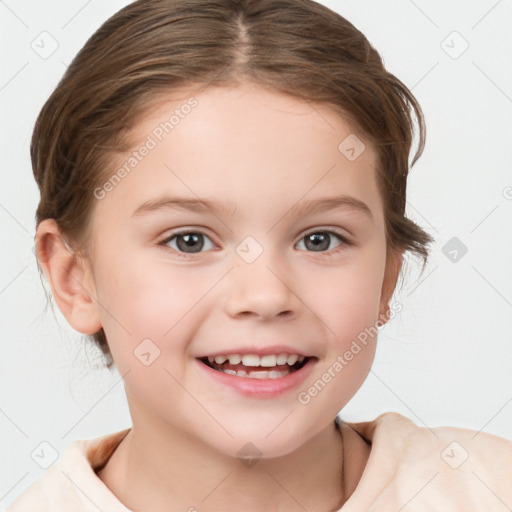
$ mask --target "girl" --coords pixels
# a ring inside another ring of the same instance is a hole
[[[453,427],[423,428],[392,411],[366,423],[345,423],[337,415],[364,382],[375,354],[378,329],[401,308],[390,302],[406,251],[427,260],[431,236],[405,216],[406,186],[415,121],[419,130],[419,145],[411,164],[421,155],[425,139],[422,111],[409,90],[385,69],[378,54],[361,32],[339,15],[311,0],[148,0],[134,2],[109,19],[86,43],[41,111],[33,135],[31,154],[41,199],[36,216],[37,256],[59,308],[74,329],[89,335],[105,354],[107,368],[116,367],[123,376],[133,427],[119,432],[72,443],[54,464],[10,506],[9,511],[262,511],[507,510],[512,506],[512,442],[492,435]]]

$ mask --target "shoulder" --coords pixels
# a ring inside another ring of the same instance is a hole
[[[109,434],[92,439],[74,441],[68,445],[57,460],[8,507],[7,512],[26,512],[34,510],[41,512],[62,512],[71,510],[78,512],[91,510],[91,499],[94,504],[94,509],[108,510],[112,512],[130,512],[117,499],[103,483],[96,474],[97,469],[103,465],[130,429]]]
[[[385,439],[395,446],[404,448],[416,442],[418,447],[425,446],[429,448],[443,446],[446,441],[463,442],[466,447],[474,449],[476,456],[483,448],[484,454],[488,447],[499,447],[509,453],[512,448],[512,441],[486,432],[451,426],[420,426],[407,417],[395,412],[389,412],[379,415],[375,420],[363,422],[344,422],[345,425],[349,426],[369,441]]]
[[[473,510],[508,510],[512,505],[512,441],[484,432],[449,426],[419,426],[410,419],[395,412],[383,413],[372,421],[345,424],[356,431],[372,445],[370,456],[360,483],[362,487],[377,485],[381,497],[393,495],[397,505],[406,503],[408,499],[415,500],[411,510],[429,510],[430,506],[448,505],[457,507],[466,506]]]

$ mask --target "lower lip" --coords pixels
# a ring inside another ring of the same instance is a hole
[[[221,371],[215,370],[197,359],[194,360],[204,372],[215,381],[228,386],[245,395],[254,397],[267,398],[273,397],[297,387],[311,374],[317,360],[316,358],[310,358],[308,362],[300,369],[283,377],[272,379],[262,379],[243,377],[228,374]]]

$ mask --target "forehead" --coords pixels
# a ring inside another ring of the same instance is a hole
[[[242,127],[246,132],[252,125],[256,128],[269,121],[266,131],[257,133],[259,137],[265,137],[265,133],[271,133],[281,126],[286,127],[288,132],[303,129],[334,133],[345,132],[357,135],[362,139],[368,139],[340,106],[313,102],[301,96],[295,96],[252,83],[244,83],[237,85],[223,87],[205,86],[177,89],[169,92],[156,94],[150,101],[145,110],[140,114],[131,134],[134,141],[154,132],[155,137],[159,139],[163,135],[167,135],[181,125],[180,131],[184,130],[183,126],[187,125],[200,135],[198,123],[206,129],[213,127],[225,130],[231,128],[237,135]],[[165,128],[159,124],[169,124],[163,134],[159,128]],[[286,137],[286,132],[281,134]]]
[[[204,89],[186,89],[159,96],[134,126],[132,133],[133,146],[128,153],[117,155],[113,162],[112,171],[126,163],[132,154],[147,145],[152,147],[136,164],[129,177],[117,186],[107,199],[120,201],[134,210],[143,200],[148,201],[167,192],[171,195],[206,197],[216,196],[232,203],[238,211],[255,206],[260,207],[263,200],[271,210],[313,199],[318,195],[351,194],[372,205],[378,212],[382,206],[376,185],[375,172],[376,149],[369,141],[330,106],[318,104],[250,84],[236,87],[208,87]]]

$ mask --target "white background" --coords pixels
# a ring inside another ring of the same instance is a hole
[[[512,43],[510,36],[512,5],[510,1],[373,0],[347,1],[332,0],[321,2],[340,13],[362,30],[384,59],[385,65],[413,91],[423,108],[427,124],[427,147],[409,177],[407,214],[435,237],[430,262],[420,277],[418,260],[409,261],[404,286],[396,291],[395,300],[403,303],[403,311],[381,330],[374,367],[363,386],[341,414],[348,421],[367,421],[386,411],[396,411],[412,419],[420,427],[450,425],[486,431],[512,440]],[[124,1],[67,0],[41,2],[5,0],[0,2],[1,71],[0,80],[1,135],[0,228],[2,232],[0,279],[0,314],[2,342],[0,401],[0,507],[5,507],[44,471],[31,458],[32,451],[45,440],[60,453],[72,440],[92,438],[129,427],[131,423],[120,375],[100,368],[99,354],[84,347],[80,334],[70,328],[55,305],[56,322],[50,311],[43,313],[46,301],[32,250],[35,227],[34,217],[39,197],[29,161],[29,143],[36,116],[76,53],[102,22],[128,2]],[[58,42],[58,49],[45,60],[30,47],[45,30]],[[455,264],[446,257],[442,247],[455,236],[469,249]],[[459,57],[465,41],[470,45]]]

